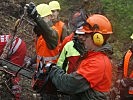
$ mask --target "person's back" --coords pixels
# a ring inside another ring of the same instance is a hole
[[[10,48],[8,52],[8,55],[6,59],[13,63],[18,65],[21,66],[24,64],[24,59],[26,55],[26,46],[25,42],[21,39],[17,37],[15,37],[14,41],[10,44]],[[16,100],[19,100],[21,95],[21,87],[19,86],[20,78],[18,75],[17,77],[15,77],[11,79],[12,86],[11,88],[13,89],[11,89],[14,95]],[[2,55],[4,51],[3,52],[4,48],[9,40],[11,36],[9,35],[0,35],[0,55]]]
[[[74,35],[74,33],[71,33],[71,34],[65,37],[62,43],[59,48],[60,53],[64,47],[65,46],[67,42],[69,42],[73,39]]]

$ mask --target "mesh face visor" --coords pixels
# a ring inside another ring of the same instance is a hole
[[[73,31],[74,31],[78,28],[85,25],[86,23],[87,15],[85,14],[84,13],[81,9],[80,12],[75,13],[72,18],[71,17],[70,24],[71,26]]]

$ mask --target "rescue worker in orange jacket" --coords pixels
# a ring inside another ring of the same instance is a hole
[[[77,33],[83,33],[77,36],[80,42],[85,48],[87,52],[85,52],[84,56],[82,56],[78,63],[79,64],[76,71],[72,73],[68,74],[67,74],[61,69],[53,65],[52,67],[52,69],[50,65],[51,70],[49,72],[50,78],[55,85],[61,92],[69,94],[77,94],[75,95],[79,96],[80,100],[107,100],[108,98],[108,93],[109,93],[112,81],[112,66],[111,61],[108,56],[109,53],[112,53],[112,48],[107,42],[108,39],[110,35],[110,34],[114,33],[112,31],[112,27],[110,22],[105,16],[97,14],[95,14],[88,17],[86,25],[85,25],[79,30],[77,30]],[[48,68],[48,65],[46,63],[46,67]]]
[[[120,100],[132,100],[133,98],[133,64],[132,66],[133,62],[133,55],[132,57],[133,53],[133,45],[131,45],[129,49],[125,54],[122,60],[118,66],[118,76],[117,74],[118,78],[117,82],[120,86]],[[133,39],[133,35],[132,34],[130,38]]]
[[[26,55],[26,46],[25,42],[21,39],[17,37],[15,37],[14,41],[10,44],[10,48],[7,59],[8,60],[13,63],[18,65],[21,66],[24,64],[24,59]],[[12,91],[15,97],[15,100],[20,100],[21,92],[21,87],[19,86],[20,78],[19,76],[12,78],[12,82],[11,80],[12,86]],[[4,48],[7,43],[11,37],[11,35],[0,35],[0,55],[2,55],[3,51]],[[5,97],[4,98],[2,93],[0,97],[3,99],[8,99],[10,98],[11,100],[11,97],[7,97],[7,93]]]
[[[59,39],[59,43],[61,43],[64,39],[65,37],[69,35],[67,29],[67,28],[64,22],[60,20],[59,15],[61,9],[60,5],[58,1],[50,1],[49,4],[50,8],[52,12],[52,21],[54,25],[57,29],[59,32],[58,31]]]

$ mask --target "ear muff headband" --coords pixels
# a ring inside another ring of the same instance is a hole
[[[102,46],[104,42],[104,40],[103,35],[99,33],[95,33],[93,36],[93,40],[94,44],[98,46]]]

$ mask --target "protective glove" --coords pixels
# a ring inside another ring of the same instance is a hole
[[[44,62],[42,58],[39,63],[38,70],[39,73],[46,75],[48,75],[52,68],[56,66],[57,65],[51,62],[45,63],[45,60]]]
[[[38,12],[37,11],[34,3],[33,2],[29,2],[31,3],[25,5],[25,8],[29,17],[34,19],[38,16]]]
[[[31,64],[32,65],[30,60],[28,60],[25,65],[26,68],[30,68]]]
[[[46,64],[45,67],[45,68],[48,74],[50,72],[52,68],[56,67],[56,64],[51,62],[50,62]]]

